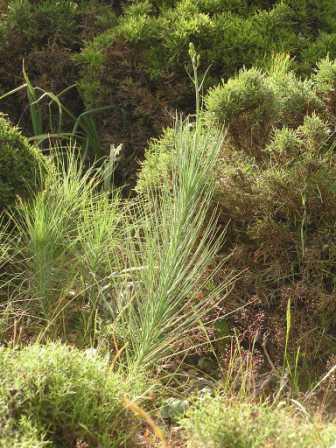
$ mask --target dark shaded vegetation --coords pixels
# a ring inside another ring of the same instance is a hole
[[[22,82],[22,59],[34,85],[58,94],[74,83],[78,86],[66,92],[62,98],[68,108],[76,114],[92,108],[110,106],[108,110],[96,116],[100,142],[107,152],[110,143],[124,143],[124,161],[119,170],[120,179],[132,181],[137,160],[142,158],[144,148],[149,138],[159,134],[162,127],[171,123],[177,109],[189,113],[194,110],[192,90],[185,70],[189,63],[187,51],[190,40],[194,43],[201,56],[201,73],[210,67],[206,80],[205,89],[218,83],[221,78],[227,79],[243,67],[265,66],[273,52],[285,52],[294,57],[296,71],[303,75],[309,74],[316,62],[328,52],[332,58],[336,55],[335,23],[336,7],[332,0],[271,1],[222,0],[180,1],[163,2],[151,1],[98,2],[90,0],[57,2],[51,1],[34,2],[26,0],[21,2],[6,2],[2,5],[0,67],[0,94],[10,90]],[[16,123],[18,119],[28,133],[30,128],[24,94],[3,101],[2,107]]]

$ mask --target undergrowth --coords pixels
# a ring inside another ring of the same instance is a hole
[[[335,443],[333,411],[335,404],[335,251],[334,231],[336,199],[335,179],[336,63],[333,59],[334,2],[307,2],[225,1],[120,1],[110,5],[94,0],[71,2],[27,1],[0,3],[0,105],[19,120],[30,134],[29,141],[4,116],[0,116],[0,153],[4,163],[0,170],[0,447],[100,447],[279,447],[330,448]],[[126,178],[134,182],[136,160],[150,137],[157,136],[166,125],[161,137],[150,140],[134,191],[127,196],[117,186]],[[175,106],[190,113],[195,104],[195,115],[173,120]],[[9,66],[20,59],[20,69],[8,80]],[[27,108],[18,117],[15,103],[24,99]],[[185,69],[194,84],[195,99],[186,81]],[[54,63],[44,67],[46,53]],[[294,33],[300,24],[301,39]]]

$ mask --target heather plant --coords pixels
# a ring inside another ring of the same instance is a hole
[[[314,112],[322,115],[325,111],[325,105],[318,95],[313,80],[309,79],[302,80],[297,77],[291,70],[286,73],[274,74],[270,74],[270,82],[279,107],[279,113],[278,124],[294,128],[302,124],[305,116]]]
[[[144,193],[149,190],[159,189],[164,182],[170,177],[172,162],[174,155],[174,128],[168,128],[163,131],[161,138],[153,139],[150,141],[145,153],[144,160],[138,174],[138,178],[136,188],[138,192]]]
[[[201,58],[199,73],[209,72],[204,83],[204,91],[216,85],[220,79],[227,80],[245,67],[246,71],[254,65],[266,67],[273,53],[286,52],[295,58],[294,68],[300,71],[304,62],[300,58],[301,52],[308,48],[317,38],[309,24],[306,7],[302,4],[298,10],[293,2],[247,2],[238,0],[234,2],[200,1],[183,0],[169,3],[151,2],[137,2],[124,5],[123,13],[111,27],[91,40],[76,57],[81,71],[79,85],[85,103],[88,108],[109,104],[113,105],[112,109],[105,112],[99,131],[102,135],[124,143],[125,149],[121,172],[122,177],[132,176],[136,158],[141,159],[149,138],[159,136],[162,129],[171,124],[170,113],[176,109],[191,113],[194,109],[194,103],[186,75],[189,42],[193,42]],[[290,76],[277,90],[281,90],[288,126],[296,126],[306,112],[320,107],[310,83]],[[328,17],[322,5],[314,4],[314,18],[330,33]],[[305,31],[298,40],[296,31],[298,19]],[[103,124],[115,122],[115,129]],[[127,123],[132,123],[132,132],[129,132]],[[263,86],[266,97],[268,87]],[[267,124],[266,135],[270,131]],[[334,7],[328,2],[328,8]]]
[[[249,153],[259,154],[270,141],[273,129],[284,127],[294,129],[303,124],[306,116],[310,115],[319,116],[322,121],[327,120],[326,113],[326,107],[317,87],[318,81],[311,79],[301,80],[296,76],[291,67],[292,63],[288,56],[279,55],[275,57],[266,71],[254,68],[242,71],[236,76],[209,90],[205,99],[206,105],[210,120],[220,126],[225,126],[233,146],[237,149],[242,149]]]
[[[116,181],[134,183],[134,171],[150,138],[159,136],[162,129],[172,124],[171,116],[177,108],[187,113],[194,111],[193,98],[186,75],[189,42],[193,42],[201,56],[200,73],[209,72],[204,84],[204,90],[216,85],[220,79],[226,80],[244,67],[266,66],[273,53],[286,52],[295,58],[294,66],[297,71],[306,73],[327,50],[313,51],[313,45],[323,47],[323,42],[332,41],[332,17],[335,7],[329,0],[311,3],[309,15],[306,3],[233,0],[227,1],[197,1],[184,0],[165,2],[157,1],[115,2],[108,4],[95,0],[56,2],[45,0],[38,2],[27,0],[23,2],[11,1],[3,10],[0,35],[2,41],[0,57],[0,95],[21,84],[21,67],[23,58],[33,86],[38,86],[46,92],[62,93],[62,104],[76,116],[86,111],[107,106],[96,127],[91,113],[82,117],[81,123],[90,133],[92,153],[107,154],[110,144],[125,144]],[[24,95],[23,90],[18,97],[7,97],[2,106],[15,122],[21,120],[23,128],[30,134],[32,128],[27,113],[19,105]],[[311,87],[309,83],[294,88],[296,81],[288,81],[291,98],[306,95]],[[44,121],[48,115],[47,107],[43,104]],[[66,89],[72,84],[77,84],[80,89]],[[73,118],[65,117],[66,129]],[[310,51],[309,62],[306,63],[304,54]],[[299,25],[301,32],[299,40],[296,33]],[[100,145],[95,139],[100,135]]]
[[[329,58],[329,56],[318,62],[317,68],[313,76],[313,79],[316,86],[316,90],[324,102],[329,116],[328,115],[329,120],[333,122],[335,119],[335,97],[334,90],[336,79],[336,68],[335,61]]]
[[[314,368],[319,369],[317,360],[330,356],[334,349],[328,334],[332,329],[333,308],[330,301],[334,287],[332,269],[334,254],[332,230],[334,215],[334,179],[335,163],[332,148],[322,139],[318,151],[315,141],[312,145],[302,132],[285,128],[275,132],[273,139],[267,148],[270,159],[269,163],[254,164],[252,169],[248,169],[248,163],[242,170],[236,160],[229,156],[218,171],[218,201],[224,220],[230,217],[231,221],[227,242],[233,251],[232,269],[247,269],[237,284],[237,288],[231,296],[236,305],[246,303],[253,298],[256,302],[256,310],[261,310],[260,322],[254,330],[250,319],[253,306],[241,320],[234,318],[234,326],[242,330],[245,326],[244,319],[248,329],[246,334],[271,329],[272,341],[269,345],[273,362],[277,364],[277,352],[283,345],[285,336],[282,318],[289,298],[291,302],[293,329],[288,350],[295,351],[300,345],[302,358],[307,364],[314,362]],[[319,351],[320,344],[324,344],[324,349]]]

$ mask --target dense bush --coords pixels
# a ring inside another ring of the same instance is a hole
[[[157,135],[167,123],[176,108],[189,112],[193,110],[193,99],[191,85],[186,75],[189,42],[193,41],[201,56],[201,72],[211,65],[205,88],[215,83],[222,77],[227,77],[243,66],[250,66],[258,61],[262,65],[266,56],[277,50],[286,49],[293,52],[297,41],[294,33],[287,24],[290,11],[286,6],[280,5],[273,10],[260,12],[254,11],[246,7],[242,9],[230,1],[231,13],[222,2],[198,2],[184,1],[177,2],[174,8],[165,7],[158,13],[150,2],[137,2],[128,7],[116,26],[98,36],[83,49],[78,59],[81,65],[80,87],[84,100],[90,107],[110,103],[113,109],[105,114],[106,127],[100,130],[111,139],[116,139],[125,143],[126,153],[134,153],[139,158],[149,137]],[[116,123],[112,130],[110,122]],[[128,129],[132,122],[132,130]]]
[[[310,72],[317,60],[329,53],[331,57],[335,56],[334,34],[336,5],[330,0],[317,1],[235,0],[173,0],[169,1],[153,0],[118,1],[84,0],[57,2],[46,0],[39,2],[28,0],[17,2],[13,0],[1,7],[0,34],[0,95],[22,82],[22,58],[33,84],[57,93],[76,82],[80,90],[70,89],[61,96],[65,105],[76,114],[93,107],[110,106],[99,117],[99,131],[103,148],[108,149],[110,144],[124,144],[118,179],[134,178],[134,167],[150,137],[158,136],[163,128],[169,124],[176,108],[189,113],[194,109],[192,89],[185,70],[188,63],[188,45],[192,40],[201,56],[201,72],[210,67],[204,88],[216,85],[221,78],[226,80],[243,67],[264,66],[274,52],[284,51],[295,57],[295,68],[302,73]],[[21,102],[10,96],[1,106],[15,121],[22,117]],[[306,92],[310,85],[304,82],[295,88],[288,79],[285,87],[295,96]],[[28,116],[23,114],[23,129],[30,130]],[[23,100],[25,95],[20,94],[18,99]]]
[[[1,348],[0,353],[0,370],[2,379],[0,389],[0,420],[1,436],[0,447],[6,440],[8,445],[22,448],[27,447],[57,446],[68,447],[81,446],[104,447],[108,448],[122,446],[131,436],[134,423],[125,410],[121,400],[126,395],[135,400],[142,387],[140,383],[133,383],[128,379],[111,370],[107,361],[101,358],[92,351],[84,352],[58,344],[52,344],[44,346],[33,345],[18,351]]]
[[[0,210],[12,206],[18,197],[24,199],[30,196],[38,186],[46,163],[43,157],[36,148],[30,145],[17,128],[12,126],[3,115],[0,115]]]
[[[241,72],[238,76],[210,91],[206,101],[208,108],[205,119],[226,126],[227,138],[222,150],[221,160],[214,175],[217,183],[216,206],[224,226],[229,222],[225,248],[232,251],[229,265],[234,272],[243,272],[231,294],[230,310],[251,302],[249,307],[233,316],[232,327],[238,327],[242,331],[244,343],[251,344],[255,336],[260,341],[270,333],[269,349],[274,362],[281,364],[286,330],[285,316],[287,304],[291,303],[292,323],[290,349],[294,352],[301,346],[301,361],[312,362],[317,369],[334,353],[336,347],[333,342],[335,309],[332,298],[336,289],[334,274],[336,247],[333,228],[336,216],[336,162],[334,148],[333,124],[335,119],[333,101],[335,62],[327,59],[321,62],[317,71],[311,80],[301,81],[289,70],[266,73],[253,69]],[[160,140],[153,140],[148,149],[139,177],[137,189],[144,192],[149,185],[160,188],[160,184],[168,175],[175,154],[168,129]],[[291,97],[286,83],[291,84],[298,94]]]

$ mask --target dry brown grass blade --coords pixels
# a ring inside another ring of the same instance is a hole
[[[171,448],[168,443],[161,429],[154,421],[150,415],[142,408],[134,402],[130,401],[127,397],[124,397],[123,401],[126,409],[130,410],[135,416],[144,420],[152,430],[161,443],[161,448]]]

